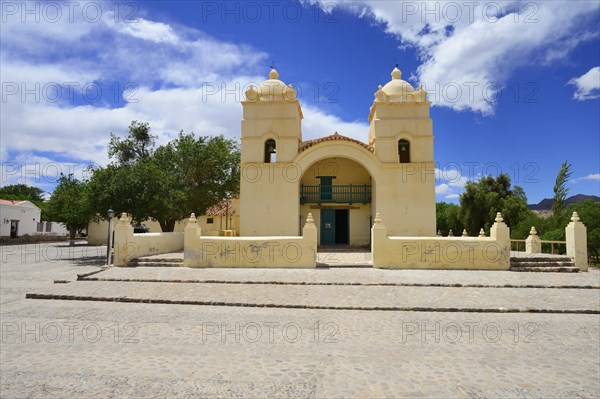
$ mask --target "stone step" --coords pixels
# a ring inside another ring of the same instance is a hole
[[[547,267],[549,266],[541,267],[527,267],[511,266],[510,271],[521,272],[557,272],[572,273],[576,273],[580,271],[579,267],[571,266],[561,266]]]
[[[183,263],[183,259],[179,258],[138,258],[140,259],[135,259],[130,262],[128,266],[151,267],[180,267]]]
[[[555,262],[553,261],[562,262],[572,262],[571,258],[567,256],[554,256],[550,257],[550,256],[545,257],[541,256],[525,256],[523,257],[511,257],[511,263],[534,262]]]
[[[556,262],[550,261],[533,261],[529,262],[520,262],[512,263],[510,264],[519,267],[552,267],[563,266],[570,267],[574,266],[573,262],[571,261],[560,261]]]

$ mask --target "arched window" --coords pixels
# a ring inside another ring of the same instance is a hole
[[[270,139],[265,142],[264,157],[264,162],[267,163],[275,163],[276,161],[276,144],[275,140],[271,139]]]
[[[398,142],[398,146],[399,162],[402,163],[410,163],[410,142],[407,140],[399,140]]]

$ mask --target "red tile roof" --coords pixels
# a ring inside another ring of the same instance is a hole
[[[231,215],[235,214],[235,211],[230,201],[225,200],[220,203],[214,206],[207,209],[206,214],[208,216],[225,216],[226,214]]]
[[[11,205],[17,205],[25,201],[21,200],[10,200],[0,199],[0,203],[2,204]]]
[[[332,135],[312,140],[303,142],[298,152],[302,152],[307,149],[317,144],[328,141],[336,141],[338,140],[343,141],[347,141],[355,143],[360,145],[365,148],[371,152],[374,152],[374,148],[367,144],[355,139],[341,135],[336,132]]]

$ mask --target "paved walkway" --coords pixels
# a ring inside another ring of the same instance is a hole
[[[344,268],[290,269],[268,268],[221,268],[215,269],[205,268],[169,267],[140,267],[132,268],[114,267],[85,278],[90,280],[189,282],[223,282],[256,283],[334,284],[389,285],[457,286],[512,287],[576,287],[581,288],[600,287],[600,269],[591,268],[589,272],[574,273],[567,277],[562,273],[537,273],[501,271],[437,270],[394,270],[367,268]]]
[[[158,268],[112,268],[89,276],[121,279],[154,278],[156,282],[110,281],[77,281],[77,275],[101,270],[103,247],[79,247],[74,252],[50,246],[26,249],[10,248],[1,254],[0,279],[2,338],[0,342],[0,395],[4,398],[104,398],[108,397],[307,398],[600,398],[600,315],[594,314],[486,313],[310,309],[317,304],[368,304],[380,306],[415,303],[438,307],[475,305],[492,309],[501,306],[542,306],[548,309],[599,309],[598,270],[576,274],[489,272],[394,271],[353,268],[310,270],[262,270]],[[186,298],[233,299],[241,304],[255,302],[298,303],[308,308],[293,308],[105,302],[100,301],[24,299],[26,293],[60,292],[69,295],[101,295],[148,298],[167,296]],[[535,282],[545,286],[585,286],[594,288],[499,288],[430,286],[439,283],[492,285]],[[237,283],[190,283],[158,282],[163,279],[226,280]],[[353,282],[360,285],[300,285],[302,278],[317,283]],[[40,254],[57,250],[63,257],[54,261]],[[388,282],[426,284],[422,286],[381,285]],[[247,284],[250,279],[275,282],[279,284]]]
[[[363,248],[341,250],[335,251],[328,251],[328,248],[319,250],[317,254],[317,263],[319,266],[336,267],[372,267],[372,255],[370,251]],[[533,257],[538,258],[557,259],[566,257],[564,255],[542,254],[528,254],[524,252],[512,251],[510,253],[511,258],[529,258]],[[152,260],[183,260],[183,252],[175,252],[166,254],[152,255],[141,257],[141,259]]]
[[[372,267],[372,256],[370,251],[366,251],[362,248],[358,250],[339,252],[324,252],[322,251],[317,253],[317,263],[322,266],[337,267],[360,266],[365,266]],[[154,260],[183,260],[183,252],[175,252],[166,254],[152,255],[141,257],[141,259]]]

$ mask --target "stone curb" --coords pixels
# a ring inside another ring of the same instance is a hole
[[[172,280],[160,279],[130,279],[86,277],[98,273],[97,271],[86,275],[78,275],[78,281],[108,282],[157,283],[177,283],[200,284],[237,284],[260,285],[298,285],[321,286],[387,286],[410,287],[434,287],[457,288],[531,288],[554,289],[600,289],[600,286],[582,285],[535,285],[531,284],[525,285],[506,284],[502,285],[474,284],[466,284],[456,283],[452,284],[446,283],[359,283],[351,282],[347,283],[339,282],[304,282],[298,281],[294,282],[274,281],[253,281],[217,280],[186,280],[176,279]]]
[[[150,299],[123,297],[105,297],[83,296],[61,295],[28,293],[25,299],[64,300],[89,301],[114,302],[139,303],[168,304],[210,306],[245,307],[277,308],[294,309],[335,310],[383,311],[420,312],[468,313],[534,313],[557,314],[600,314],[600,310],[590,310],[586,309],[576,310],[565,310],[522,308],[450,308],[416,307],[412,306],[406,307],[368,307],[334,306],[301,305],[283,304],[253,303],[229,302],[217,301],[213,302],[209,301],[181,300],[155,299]]]

